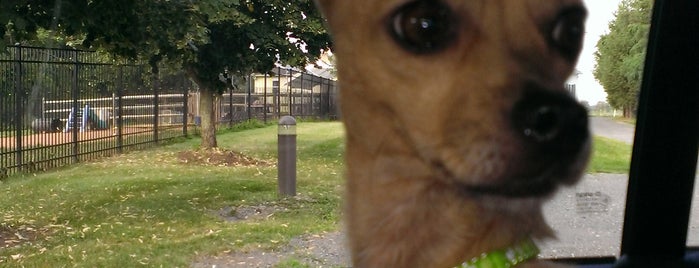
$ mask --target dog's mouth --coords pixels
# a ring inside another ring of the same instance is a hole
[[[515,198],[534,197],[546,197],[553,193],[560,185],[569,185],[578,181],[585,169],[590,153],[591,143],[588,125],[587,111],[571,97],[561,92],[542,90],[529,85],[520,100],[515,104],[506,119],[511,123],[494,137],[483,139],[475,147],[471,144],[455,150],[446,145],[441,160],[432,161],[433,167],[445,178],[466,193],[473,195],[492,195]]]
[[[466,194],[480,196],[497,196],[509,198],[549,197],[560,185],[570,185],[576,183],[584,172],[589,154],[589,146],[585,145],[584,152],[580,153],[577,159],[569,161],[564,160],[559,162],[553,163],[547,166],[529,170],[525,172],[509,174],[505,177],[491,182],[467,183],[462,180],[456,179],[461,190]]]
[[[576,183],[580,178],[584,171],[589,153],[589,149],[585,149],[573,163],[565,161],[539,168],[517,173],[510,173],[500,178],[483,180],[476,180],[460,177],[451,172],[443,164],[434,164],[443,180],[448,182],[456,190],[461,192],[467,196],[495,196],[507,198],[544,198],[550,196],[560,185],[570,185]]]

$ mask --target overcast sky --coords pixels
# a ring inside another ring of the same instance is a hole
[[[587,6],[589,14],[586,24],[586,35],[582,52],[576,69],[581,72],[576,86],[578,99],[588,101],[592,106],[600,101],[606,101],[606,94],[603,88],[594,78],[592,73],[595,64],[594,53],[596,50],[596,44],[599,39],[599,36],[608,32],[608,23],[614,19],[614,14],[621,0],[583,0]]]

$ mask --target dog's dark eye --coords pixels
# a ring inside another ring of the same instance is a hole
[[[551,32],[551,42],[554,47],[558,49],[563,56],[571,60],[576,58],[582,47],[583,36],[585,31],[584,24],[586,16],[586,12],[584,8],[580,7],[576,7],[570,9],[564,10],[558,17],[554,23]]]
[[[404,5],[397,9],[390,18],[389,25],[389,30],[398,44],[411,52],[423,54],[436,52],[444,48],[454,41],[456,36],[455,31],[455,18],[450,8],[445,4],[439,1],[429,0],[418,0]]]

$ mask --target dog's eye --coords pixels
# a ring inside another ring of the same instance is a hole
[[[389,25],[389,30],[398,44],[399,44],[409,51],[420,54],[437,52],[449,45],[456,38],[454,22],[455,20],[451,10],[447,5],[439,1],[419,0],[404,5],[397,9],[390,18]]]
[[[552,45],[558,49],[563,56],[569,59],[575,59],[582,47],[583,36],[585,31],[584,24],[586,16],[586,12],[584,8],[580,7],[576,7],[564,11],[560,14],[554,23],[551,33],[551,39]]]

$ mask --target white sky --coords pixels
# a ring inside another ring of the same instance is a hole
[[[581,54],[576,69],[582,73],[578,78],[576,89],[579,100],[588,101],[592,106],[600,101],[606,101],[606,94],[603,88],[595,79],[593,75],[593,69],[595,64],[594,53],[596,50],[596,44],[599,39],[600,35],[604,34],[608,32],[608,23],[614,19],[614,14],[621,0],[584,0],[588,10],[588,16],[586,24],[586,33],[583,50]]]

